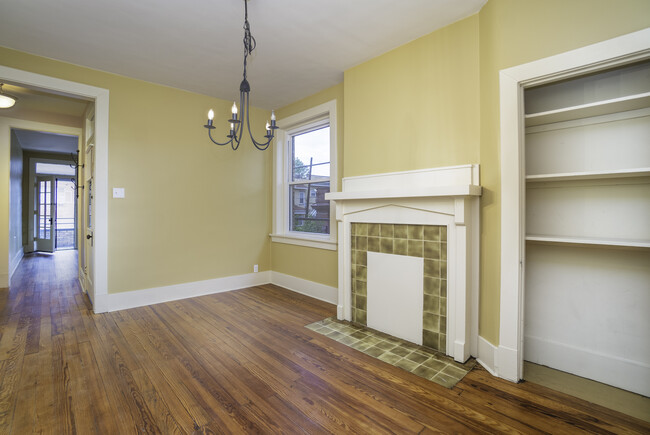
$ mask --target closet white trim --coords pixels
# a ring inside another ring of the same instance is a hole
[[[525,88],[602,70],[650,58],[650,27],[640,31],[550,57],[500,71],[501,173],[501,266],[499,347],[509,352],[499,352],[499,363],[496,369],[498,376],[514,381],[521,379],[523,374],[523,297],[525,246],[525,191],[526,187],[524,159],[525,127],[523,90]]]

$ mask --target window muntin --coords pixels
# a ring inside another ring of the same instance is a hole
[[[323,196],[330,191],[330,126],[325,122],[297,132],[289,132],[289,139],[288,143],[291,166],[289,177],[289,231],[297,232],[329,235],[330,231],[330,203]]]

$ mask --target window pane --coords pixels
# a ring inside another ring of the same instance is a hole
[[[294,231],[323,234],[330,234],[330,206],[329,201],[324,198],[324,195],[330,191],[330,183],[328,181],[305,184],[297,184],[290,186],[291,209],[290,212],[290,230]]]
[[[75,175],[75,169],[68,164],[62,164],[44,163],[36,162],[36,173],[39,174],[65,175]]]
[[[292,181],[301,180],[312,180],[329,179],[330,171],[330,128],[327,126],[322,128],[304,133],[292,136]]]

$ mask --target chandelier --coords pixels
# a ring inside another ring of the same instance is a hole
[[[256,46],[256,40],[251,34],[248,20],[247,5],[247,0],[244,0],[245,7],[244,34],[243,42],[244,46],[243,79],[240,85],[240,99],[241,117],[238,116],[238,108],[236,102],[233,103],[232,110],[232,118],[227,121],[230,123],[230,131],[227,136],[228,140],[224,144],[214,140],[211,133],[215,128],[213,124],[214,112],[211,108],[208,114],[208,119],[207,124],[203,126],[208,130],[208,134],[211,141],[216,144],[222,146],[230,144],[234,151],[238,148],[244,132],[244,124],[255,147],[260,150],[266,150],[274,137],[274,130],[277,129],[275,115],[272,110],[271,121],[266,123],[266,134],[264,137],[266,141],[258,142],[251,133],[249,114],[250,85],[247,79],[247,59],[252,53]]]

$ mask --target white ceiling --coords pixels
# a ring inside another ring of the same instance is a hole
[[[48,152],[67,153],[75,153],[78,147],[78,136],[63,134],[58,134],[19,129],[13,129],[20,145],[23,150]]]
[[[2,0],[0,19],[0,45],[93,68],[226,99],[236,99],[242,72],[243,50],[243,0],[192,0],[185,2],[177,0]],[[251,105],[267,109],[278,108],[342,81],[343,71],[444,26],[478,12],[486,0],[249,0],[249,20],[252,33],[258,44],[248,68],[251,87]]]

